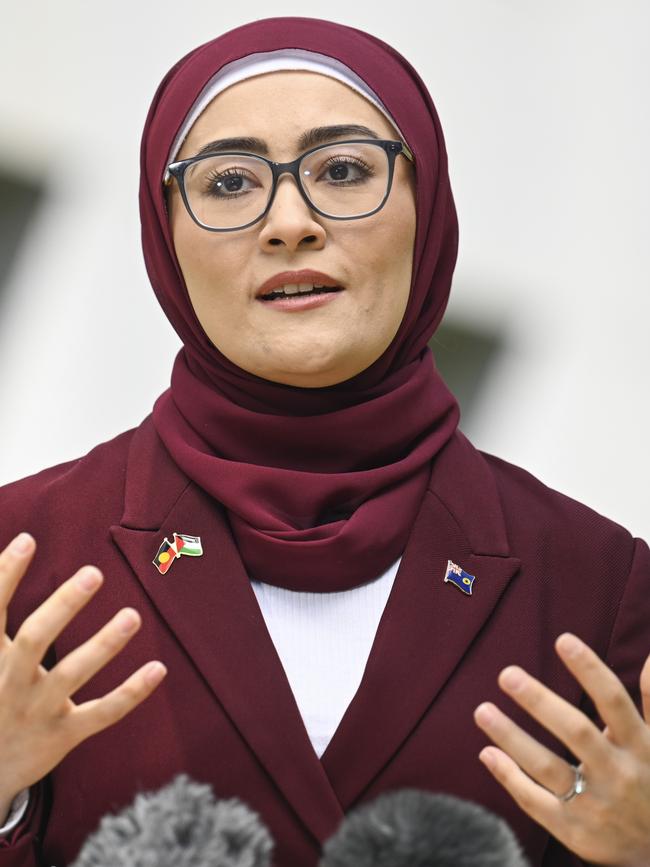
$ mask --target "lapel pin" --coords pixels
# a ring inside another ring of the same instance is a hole
[[[448,559],[447,569],[444,582],[451,583],[467,595],[472,595],[472,588],[475,580],[475,576],[471,575],[465,571],[459,566]]]
[[[152,562],[161,574],[166,574],[174,561],[181,556],[191,556],[195,557],[203,555],[203,551],[200,537],[183,534],[173,533],[173,542],[170,542],[166,536],[158,549],[157,554]]]

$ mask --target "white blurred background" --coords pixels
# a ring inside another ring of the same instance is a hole
[[[278,15],[322,17],[365,29],[395,46],[415,66],[427,84],[442,118],[460,224],[460,250],[448,320],[498,334],[501,345],[463,427],[477,446],[527,468],[544,481],[617,520],[638,535],[650,536],[648,432],[650,425],[650,52],[650,4],[645,0],[434,0],[418,7],[379,0],[336,0],[309,6],[296,2],[231,4],[192,0],[117,0],[101,4],[84,0],[4,0],[0,36],[0,172],[43,186],[44,193],[0,292],[0,484],[78,455],[140,421],[167,384],[178,341],[157,305],[141,259],[137,202],[139,139],[149,103],[162,76],[186,51],[228,29],[254,19]]]

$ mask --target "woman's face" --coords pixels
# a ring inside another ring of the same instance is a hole
[[[413,165],[401,155],[396,158],[393,186],[384,207],[374,215],[356,220],[330,220],[309,209],[290,174],[281,176],[271,209],[261,221],[245,229],[222,233],[206,231],[194,222],[185,209],[176,182],[172,186],[169,203],[173,242],[194,310],[206,334],[223,355],[240,368],[265,379],[294,386],[321,387],[343,382],[369,367],[388,348],[403,318],[410,290],[416,222]],[[396,140],[398,136],[386,118],[370,102],[343,83],[317,73],[302,71],[280,71],[240,81],[217,96],[194,124],[177,159],[191,157],[212,140],[234,137],[256,137],[268,143],[268,159],[285,162],[297,158],[299,135],[312,128],[344,124],[362,125],[375,131],[380,138]],[[278,273],[308,268],[329,275],[342,290],[311,297],[308,303],[262,299],[259,287]],[[347,134],[337,139],[369,137]]]

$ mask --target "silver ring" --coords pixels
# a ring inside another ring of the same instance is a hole
[[[571,765],[575,776],[573,784],[569,791],[562,795],[558,795],[558,800],[566,803],[571,801],[578,795],[582,794],[587,789],[587,783],[583,773],[579,766]]]

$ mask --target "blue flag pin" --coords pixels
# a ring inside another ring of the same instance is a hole
[[[459,566],[448,559],[447,569],[444,581],[451,583],[467,595],[472,595],[472,588],[475,580],[475,576],[471,575],[465,571]]]

